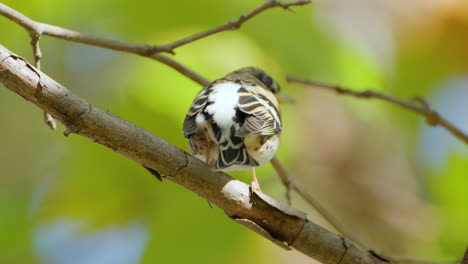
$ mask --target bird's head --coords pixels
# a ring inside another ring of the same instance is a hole
[[[261,86],[275,94],[277,98],[280,103],[291,103],[295,100],[280,92],[280,87],[277,82],[272,79],[267,73],[260,69],[253,67],[244,67],[229,74],[228,76],[233,76],[231,77],[246,79],[250,79],[257,83],[261,84]]]
[[[260,82],[261,85],[275,94],[279,92],[280,90],[280,86],[266,73],[262,70],[254,67],[244,67],[229,74],[229,75],[245,79],[254,79],[255,82]]]

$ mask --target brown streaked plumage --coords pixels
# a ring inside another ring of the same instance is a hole
[[[202,160],[217,170],[224,171],[253,169],[254,183],[258,186],[255,175],[254,168],[264,164],[273,158],[279,147],[281,127],[281,120],[278,101],[275,96],[279,91],[279,85],[262,70],[251,67],[246,67],[233,72],[224,77],[213,82],[202,90],[195,98],[185,118],[183,128],[184,136],[188,138],[191,152],[196,157]]]

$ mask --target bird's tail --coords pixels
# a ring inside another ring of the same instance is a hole
[[[259,165],[247,152],[245,147],[243,143],[240,143],[233,146],[232,144],[220,144],[219,153],[218,158],[214,166],[214,168],[218,170],[222,170],[227,168],[233,165],[238,165],[251,166],[255,167]]]

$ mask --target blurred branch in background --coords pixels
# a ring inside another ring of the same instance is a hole
[[[289,205],[292,205],[291,191],[295,191],[310,205],[329,223],[342,235],[347,238],[353,241],[361,246],[365,246],[356,238],[344,229],[335,217],[334,217],[312,196],[303,188],[296,184],[294,179],[284,167],[276,156],[271,161],[271,163],[281,180],[283,184],[286,188],[286,195]]]
[[[461,141],[468,145],[468,135],[466,134],[460,129],[442,116],[435,110],[430,107],[430,106],[423,98],[415,97],[408,101],[405,101],[398,98],[371,90],[361,91],[356,91],[340,87],[340,86],[326,84],[314,81],[299,79],[295,77],[288,76],[287,81],[291,83],[296,83],[308,86],[328,89],[332,90],[339,94],[347,95],[355,97],[371,99],[373,98],[382,100],[402,107],[409,110],[420,114],[426,117],[427,124],[434,126],[440,125]]]

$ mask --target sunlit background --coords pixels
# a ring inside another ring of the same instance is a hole
[[[212,80],[240,67],[251,65],[265,69],[280,83],[283,91],[296,99],[295,104],[283,106],[284,129],[279,157],[301,185],[330,210],[346,229],[366,245],[388,254],[443,260],[460,258],[468,243],[468,149],[442,128],[427,126],[422,117],[384,102],[349,98],[326,91],[285,83],[286,75],[327,82],[359,90],[370,88],[407,99],[416,96],[424,97],[447,118],[468,131],[468,2],[464,0],[319,0],[308,6],[293,7],[293,12],[277,9],[267,11],[244,24],[238,31],[221,33],[177,49],[176,59]],[[210,208],[204,199],[169,181],[159,182],[137,164],[103,147],[77,135],[63,136],[64,126],[53,132],[43,123],[40,109],[0,86],[0,263],[88,264],[213,263],[314,263],[296,251],[287,252],[226,217],[218,208]],[[43,71],[95,106],[112,112],[156,134],[174,145],[187,151],[187,141],[181,131],[184,116],[199,86],[168,67],[147,59],[43,36],[41,43],[44,55],[42,62]],[[2,2],[36,20],[96,35],[135,43],[164,44],[229,21],[261,4],[261,0],[223,1],[216,0],[142,1],[115,1],[8,0]],[[24,29],[0,16],[0,44],[31,60],[30,38]],[[259,170],[263,192],[284,201],[284,188],[269,164]],[[307,212],[311,219],[332,230],[306,203],[294,195],[294,206]],[[232,173],[238,179],[249,182],[250,173]]]

